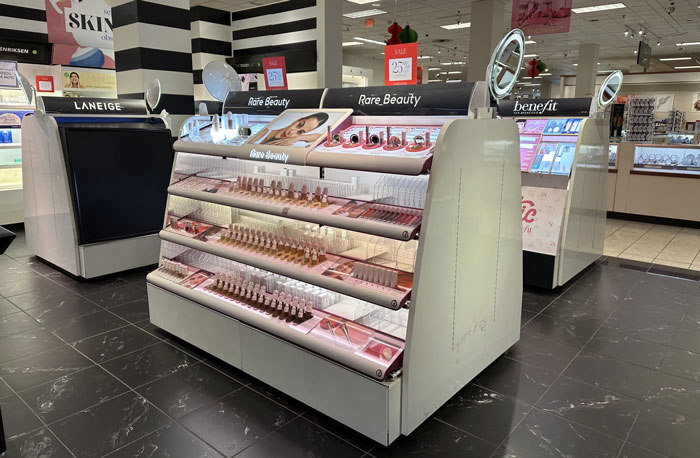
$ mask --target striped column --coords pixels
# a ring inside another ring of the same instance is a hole
[[[192,62],[192,37],[190,29],[190,11],[189,0],[112,0],[112,13],[114,24],[114,38],[118,97],[131,98],[142,98],[145,90],[156,77],[160,80],[163,94],[157,112],[166,109],[171,115],[173,135],[178,135],[181,123],[194,113]]]
[[[48,42],[48,37],[46,19],[45,0],[0,0],[0,38],[15,40],[19,41],[40,42],[44,43]]]
[[[218,60],[223,61],[227,58],[232,56],[231,31],[231,12],[202,6],[191,7],[190,20],[192,39],[192,60],[194,83],[194,93],[195,105],[202,101],[215,100],[204,87],[202,80],[202,70],[208,63]]]

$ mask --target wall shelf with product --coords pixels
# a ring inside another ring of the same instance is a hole
[[[21,123],[24,116],[33,112],[33,105],[24,105],[0,104],[0,225],[18,223],[23,222],[22,147],[22,140]]]
[[[147,278],[151,322],[384,445],[404,434],[408,434],[518,339],[522,288],[519,162],[517,152],[518,135],[514,121],[475,116],[477,111],[490,113],[485,83],[455,83],[447,87],[411,86],[230,93],[221,116],[196,117],[185,123],[176,150],[162,240],[160,267]]]

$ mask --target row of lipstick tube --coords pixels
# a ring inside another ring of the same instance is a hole
[[[182,277],[186,276],[188,273],[188,267],[184,264],[166,259],[163,259],[161,270],[167,274]]]
[[[368,219],[383,222],[407,226],[416,226],[420,224],[422,217],[422,210],[404,208],[381,204],[373,204],[369,209],[359,216],[360,219]]]
[[[288,188],[284,189],[282,181],[272,180],[268,187],[263,178],[250,178],[238,176],[236,180],[232,182],[229,188],[229,192],[246,192],[256,196],[283,200],[288,199],[303,205],[309,205],[315,202],[321,203],[324,206],[328,205],[328,188],[317,186],[315,192],[311,192],[305,183],[300,190],[296,190],[293,182],[289,184]]]
[[[359,262],[355,262],[353,266],[352,277],[356,279],[373,283],[378,285],[392,288],[396,288],[398,283],[398,272],[394,270],[389,269],[379,266],[370,264],[366,264]]]

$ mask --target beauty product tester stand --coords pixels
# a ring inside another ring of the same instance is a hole
[[[160,118],[148,116],[145,100],[66,98],[39,98],[36,114],[25,116],[22,124],[23,146],[24,213],[27,244],[30,252],[75,276],[92,278],[158,263],[159,241],[157,234],[162,225],[164,211],[173,158],[171,132]]]
[[[622,72],[614,72],[608,77],[595,98],[501,100],[498,105],[499,116],[517,119],[520,132],[520,151],[522,182],[523,261],[524,284],[550,289],[561,286],[594,262],[603,254],[607,205],[608,151],[609,125],[604,116],[604,107],[614,100],[622,81]]]
[[[286,109],[257,134],[241,139],[241,129],[229,116],[198,132],[199,140],[185,135],[175,143],[177,171],[181,156],[201,155],[201,169],[173,176],[164,228],[161,265],[147,277],[150,319],[156,325],[384,445],[410,433],[519,339],[522,289],[520,187],[517,127],[513,119],[495,119],[485,82],[452,84],[442,88],[421,85],[411,86],[327,89],[320,109]],[[514,85],[523,59],[524,39],[521,31],[512,31],[496,49],[489,71],[490,93],[503,98]],[[258,167],[279,162],[292,166],[316,167],[316,176],[269,176]],[[375,175],[368,189],[357,188],[351,177]],[[217,131],[212,138],[211,128],[232,130],[229,141]],[[365,102],[388,100],[396,105]]]

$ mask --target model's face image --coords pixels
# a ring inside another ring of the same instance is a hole
[[[314,118],[301,118],[283,130],[279,136],[283,138],[300,136],[312,131],[317,128],[320,124],[318,119]]]
[[[78,85],[79,81],[79,79],[78,75],[74,74],[70,76],[70,80],[72,85]]]

